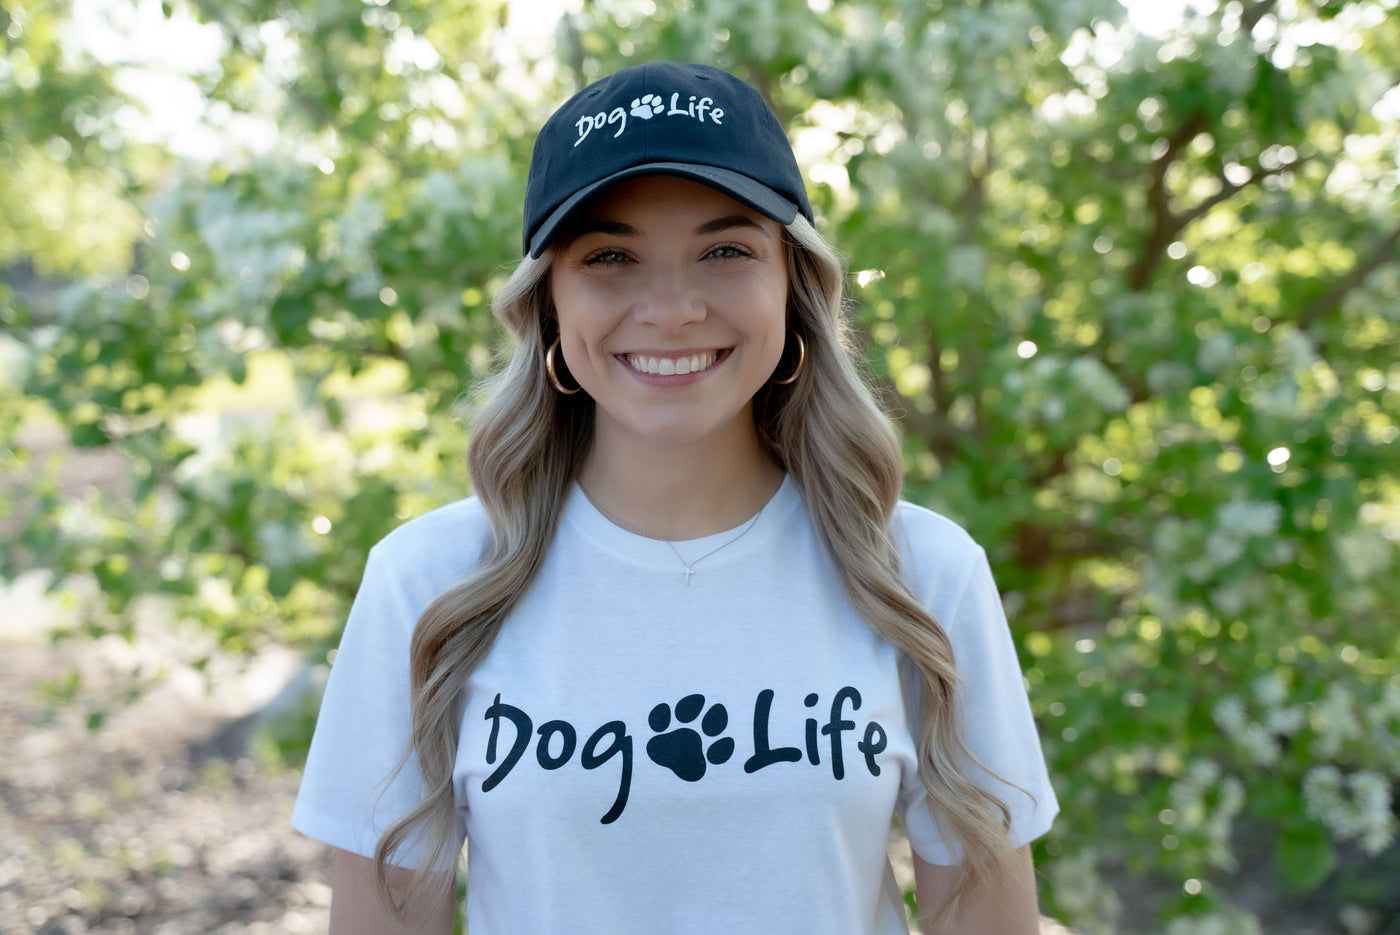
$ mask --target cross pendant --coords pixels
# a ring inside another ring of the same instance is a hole
[[[687,567],[685,572],[686,576],[686,586],[688,587],[690,583],[691,578],[694,573],[693,568]]]

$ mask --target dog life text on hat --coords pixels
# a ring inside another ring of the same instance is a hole
[[[668,174],[692,179],[717,189],[782,224],[790,224],[799,212],[810,221],[814,216],[787,136],[772,110],[754,88],[733,75],[712,66],[660,62],[624,69],[582,90],[551,115],[536,139],[525,199],[524,249],[537,258],[569,215],[610,184],[641,175]]]
[[[596,115],[583,115],[577,120],[578,138],[574,145],[578,146],[596,128],[618,124],[618,130],[612,134],[613,138],[620,137],[625,132],[629,113],[636,118],[647,120],[663,115],[669,117],[678,115],[696,119],[703,123],[708,119],[716,125],[723,123],[724,110],[713,106],[713,100],[707,96],[697,101],[695,95],[691,95],[686,109],[678,107],[679,92],[672,92],[669,109],[654,92],[632,100],[629,110],[619,106],[606,113],[600,112]]]

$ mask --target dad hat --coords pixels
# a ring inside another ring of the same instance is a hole
[[[783,127],[763,97],[749,84],[721,69],[708,65],[659,62],[625,68],[588,86],[558,108],[541,129],[534,146],[525,198],[523,250],[537,258],[568,216],[606,186],[636,176],[662,174],[686,177],[717,189],[781,224],[791,223],[799,213],[814,220],[804,181]]]

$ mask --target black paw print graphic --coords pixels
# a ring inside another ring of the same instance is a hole
[[[695,783],[705,775],[707,761],[715,766],[726,762],[734,753],[735,741],[727,736],[716,739],[706,750],[700,733],[689,727],[681,727],[668,731],[672,718],[670,705],[663,703],[655,706],[649,714],[648,723],[657,734],[647,742],[646,751],[652,761],[671,770],[682,780]],[[675,719],[681,725],[696,721],[706,704],[703,694],[690,694],[675,704]],[[722,704],[716,703],[704,714],[700,727],[706,737],[717,737],[727,728],[728,715]]]
[[[643,119],[650,119],[654,116],[660,114],[664,108],[664,104],[661,98],[655,94],[650,93],[632,101],[630,111],[633,116]]]

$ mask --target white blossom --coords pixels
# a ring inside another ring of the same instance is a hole
[[[1276,502],[1233,500],[1221,505],[1216,512],[1214,528],[1207,537],[1203,557],[1197,560],[1196,566],[1187,570],[1197,580],[1204,580],[1216,569],[1230,565],[1242,558],[1251,539],[1273,535],[1278,529],[1282,518],[1282,509]]]
[[[1365,729],[1378,765],[1392,776],[1400,776],[1400,686],[1390,682],[1385,688],[1381,698],[1375,703],[1367,707],[1364,712]]]
[[[270,522],[262,525],[258,530],[257,538],[263,554],[262,557],[270,567],[287,567],[315,555],[315,548],[302,531],[288,523],[282,522]]]
[[[1299,388],[1295,379],[1290,374],[1282,374],[1274,385],[1256,390],[1253,401],[1256,409],[1262,413],[1280,418],[1293,419],[1297,417],[1299,408]]]
[[[1254,682],[1254,694],[1261,710],[1252,711],[1242,698],[1232,695],[1222,696],[1213,709],[1213,719],[1222,732],[1231,740],[1246,759],[1259,766],[1270,767],[1277,764],[1281,754],[1280,738],[1297,734],[1306,725],[1306,711],[1301,705],[1283,705],[1287,698],[1287,688],[1277,673],[1269,673]]]
[[[1195,374],[1186,365],[1173,361],[1160,361],[1149,366],[1146,375],[1146,381],[1149,389],[1155,394],[1160,396],[1172,393],[1182,393],[1190,389]]]
[[[1289,366],[1296,370],[1304,370],[1312,367],[1317,359],[1316,351],[1308,335],[1301,331],[1291,329],[1284,332],[1279,342],[1288,360]]]
[[[336,222],[334,227],[341,261],[349,274],[348,291],[354,297],[363,299],[376,296],[383,285],[383,281],[374,249],[374,240],[384,226],[386,218],[383,206],[379,201],[365,197],[358,197],[351,200],[345,212]]]
[[[1277,532],[1283,515],[1282,507],[1278,503],[1270,501],[1254,501],[1232,500],[1218,507],[1216,514],[1217,525],[1225,529],[1233,530],[1239,536],[1245,538],[1271,535]]]
[[[1131,401],[1129,393],[1101,361],[1092,357],[1078,357],[1070,364],[1068,371],[1077,386],[1105,411],[1113,412],[1125,410]]]
[[[1187,547],[1191,531],[1186,521],[1176,517],[1167,517],[1158,524],[1153,536],[1154,542],[1154,550],[1160,553],[1171,555],[1179,554]]]
[[[1267,598],[1260,593],[1259,578],[1255,576],[1236,576],[1226,580],[1212,590],[1211,599],[1213,605],[1220,614],[1227,618],[1239,616],[1251,605]]]
[[[1364,528],[1350,531],[1335,538],[1335,546],[1346,574],[1354,581],[1364,582],[1387,570],[1393,561],[1394,545],[1377,530]]]
[[[1245,726],[1234,739],[1247,758],[1256,765],[1267,767],[1276,765],[1279,759],[1280,749],[1276,736],[1265,724],[1252,723]]]
[[[1400,685],[1392,682],[1386,685],[1380,702],[1372,706],[1370,710],[1378,721],[1400,720]]]
[[[1059,858],[1047,865],[1044,872],[1053,881],[1056,901],[1065,912],[1077,920],[1078,925],[1086,931],[1108,933],[1117,931],[1122,908],[1114,889],[1098,873],[1096,854],[1091,850],[1082,850]]]
[[[1237,696],[1225,696],[1218,701],[1213,711],[1213,718],[1220,729],[1229,736],[1234,736],[1244,729],[1246,722],[1246,709],[1244,704]]]
[[[1176,828],[1183,833],[1199,834],[1206,839],[1205,856],[1214,866],[1233,870],[1236,863],[1230,845],[1234,820],[1245,803],[1244,785],[1237,777],[1223,775],[1219,765],[1210,760],[1196,760],[1189,765],[1185,773],[1170,785],[1168,795],[1177,817]]]
[[[1278,672],[1269,672],[1255,680],[1253,684],[1255,698],[1266,707],[1273,708],[1281,706],[1287,699],[1288,695],[1287,688]]]
[[[1196,359],[1197,366],[1205,373],[1220,374],[1237,362],[1235,341],[1229,333],[1221,331],[1209,336],[1199,346]]]
[[[1206,555],[1215,568],[1231,565],[1243,555],[1246,542],[1231,530],[1224,529],[1212,532],[1205,542]]]
[[[1396,823],[1391,804],[1391,787],[1387,778],[1371,770],[1361,770],[1351,775],[1349,783],[1353,796],[1353,801],[1363,824],[1360,840],[1363,848],[1373,857],[1388,847],[1394,838],[1396,830]]]
[[[1312,753],[1323,761],[1335,760],[1346,745],[1362,738],[1363,734],[1362,722],[1353,696],[1343,684],[1335,683],[1330,684],[1324,698],[1315,704],[1312,713],[1312,727],[1317,736],[1312,745]]]
[[[286,277],[300,271],[307,258],[298,238],[303,218],[299,212],[269,208],[249,208],[238,203],[234,195],[220,189],[206,194],[196,208],[196,224],[200,235],[208,247],[222,282],[234,284],[238,295],[245,302],[255,302],[265,298]],[[247,313],[244,308],[229,308],[222,311],[238,315]]]
[[[1310,770],[1303,781],[1306,814],[1324,823],[1337,839],[1343,841],[1357,839],[1369,855],[1375,856],[1390,846],[1396,835],[1396,821],[1391,805],[1391,795],[1389,779],[1371,770],[1361,770],[1344,777],[1336,766],[1326,764]]]
[[[198,596],[205,607],[217,614],[227,617],[232,617],[237,615],[239,608],[238,601],[230,583],[225,579],[217,577],[207,577],[200,581],[198,588]]]
[[[1284,736],[1291,736],[1297,734],[1306,725],[1306,715],[1303,706],[1291,706],[1270,710],[1266,715],[1265,724],[1272,733]]]

